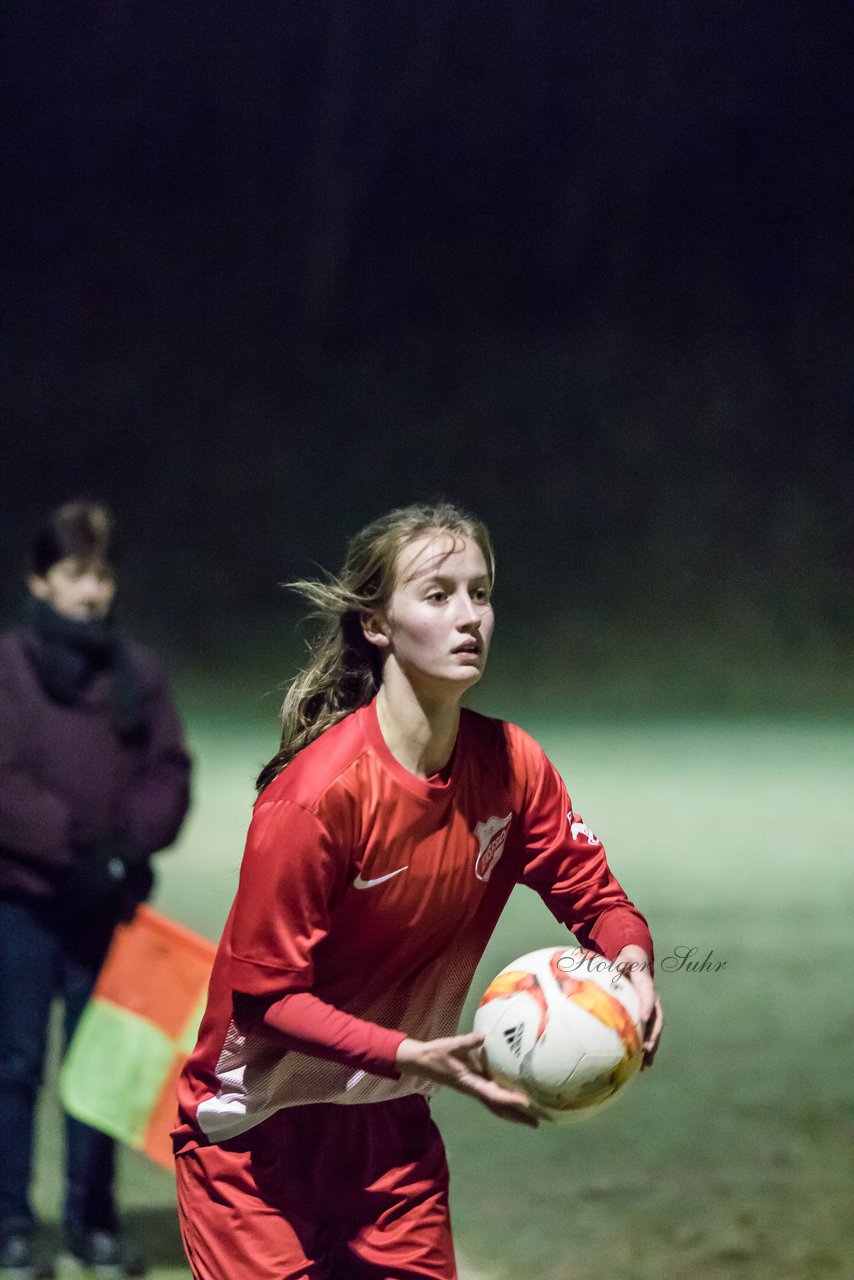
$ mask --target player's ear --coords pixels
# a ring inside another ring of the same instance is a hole
[[[361,625],[363,634],[367,641],[381,649],[389,648],[390,640],[388,622],[381,613],[362,614]]]

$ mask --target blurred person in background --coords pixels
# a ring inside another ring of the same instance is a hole
[[[102,505],[77,500],[54,511],[31,542],[28,567],[29,598],[21,625],[0,639],[0,1277],[50,1277],[53,1265],[38,1251],[30,1197],[36,1104],[43,1073],[51,1002],[57,996],[64,1002],[64,1040],[67,1044],[89,999],[117,923],[128,920],[153,887],[151,856],[174,842],[188,808],[190,766],[180,721],[157,663],[148,651],[117,636],[112,623],[117,557],[112,516]],[[114,1141],[107,1136],[67,1116],[64,1224],[68,1249],[93,1275],[143,1274],[143,1257],[121,1234],[114,1196]]]
[[[491,541],[483,524],[448,504],[394,511],[355,535],[340,575],[298,585],[322,619],[317,643],[284,699],[282,748],[262,771],[236,898],[218,951],[196,1049],[183,1070],[176,1141],[179,1209],[185,1246],[195,1280],[455,1280],[445,1151],[427,1100],[438,1084],[463,1092],[504,1119],[536,1125],[528,1097],[487,1077],[478,1033],[454,1034],[474,970],[515,884],[522,883],[539,892],[555,916],[587,946],[627,970],[639,996],[648,1065],[660,1035],[661,1014],[652,979],[652,944],[647,924],[609,870],[602,845],[580,819],[556,770],[537,743],[516,726],[460,708],[461,697],[484,673],[493,627]]]

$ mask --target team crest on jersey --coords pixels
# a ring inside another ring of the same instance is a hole
[[[581,837],[585,838],[588,844],[600,844],[598,838],[581,820],[576,818],[571,809],[567,816],[571,826],[571,838],[576,841]]]
[[[507,837],[512,812],[505,817],[493,816],[483,822],[478,823],[474,831],[479,843],[479,850],[475,866],[475,876],[482,881],[488,881],[493,869],[501,857]]]

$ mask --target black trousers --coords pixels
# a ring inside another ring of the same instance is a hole
[[[0,1143],[0,1232],[26,1230],[35,1222],[30,1202],[36,1104],[43,1078],[50,1010],[54,997],[64,1002],[64,1040],[67,1045],[93,990],[113,929],[112,923],[59,924],[48,909],[23,901],[0,898]],[[117,1224],[113,1194],[115,1147],[112,1138],[66,1116],[66,1171],[63,1217],[68,1230],[115,1230]]]

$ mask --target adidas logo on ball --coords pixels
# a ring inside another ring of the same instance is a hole
[[[524,1024],[519,1024],[513,1027],[503,1029],[503,1034],[508,1046],[515,1056],[519,1056],[521,1052],[521,1046],[524,1033]]]

